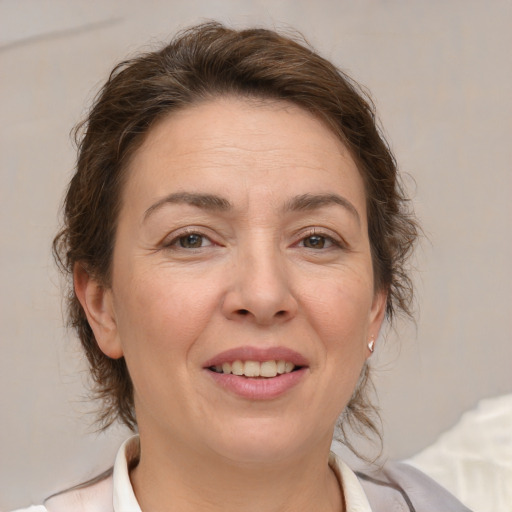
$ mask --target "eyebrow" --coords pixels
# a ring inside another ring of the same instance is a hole
[[[330,194],[305,194],[292,198],[285,206],[284,211],[310,211],[319,209],[325,206],[337,205],[341,206],[349,212],[357,221],[360,225],[361,221],[358,211],[349,200],[337,194],[332,193]]]
[[[232,207],[231,203],[226,199],[216,195],[208,194],[181,192],[180,192],[170,194],[159,200],[148,208],[145,212],[143,217],[143,221],[146,221],[149,216],[167,204],[186,204],[198,207],[199,208],[212,211],[225,211],[231,209]]]
[[[170,194],[159,200],[148,208],[144,213],[143,222],[156,211],[168,204],[188,204],[205,210],[214,211],[226,211],[233,208],[232,204],[226,199],[217,195],[209,194],[182,192],[179,192]],[[311,211],[319,209],[325,206],[337,205],[341,206],[354,216],[360,225],[360,217],[356,209],[351,202],[342,196],[332,193],[330,194],[305,194],[294,197],[286,203],[283,209],[284,212],[295,211]]]

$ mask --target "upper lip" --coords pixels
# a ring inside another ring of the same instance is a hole
[[[308,366],[308,361],[303,355],[291,349],[284,347],[274,347],[264,348],[249,346],[243,346],[224,351],[216,355],[204,363],[204,368],[208,368],[228,362],[231,363],[236,360],[245,361],[251,361],[262,362],[274,360],[282,360],[293,363],[296,366]]]

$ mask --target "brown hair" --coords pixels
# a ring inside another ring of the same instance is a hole
[[[122,188],[127,163],[157,120],[189,105],[223,95],[283,100],[295,104],[321,118],[348,148],[357,164],[366,186],[369,231],[376,290],[386,290],[388,294],[386,312],[390,321],[397,311],[410,315],[412,286],[405,264],[417,235],[417,226],[398,179],[396,161],[377,126],[373,102],[354,81],[312,50],[307,44],[266,29],[233,30],[213,22],[193,27],[181,33],[165,47],[123,62],[116,66],[98,95],[88,116],[75,130],[78,152],[76,171],[70,183],[64,203],[64,226],[54,241],[54,254],[62,270],[68,273],[70,286],[68,300],[69,323],[76,329],[88,359],[96,396],[104,400],[99,419],[104,429],[118,418],[132,429],[136,427],[132,384],[124,359],[110,359],[100,350],[72,286],[73,266],[80,264],[106,287],[110,285],[111,264]],[[363,425],[378,434],[372,415],[373,409],[365,391],[370,369],[365,365],[358,387],[344,413],[344,421],[353,426]]]

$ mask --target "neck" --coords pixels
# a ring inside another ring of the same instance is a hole
[[[259,512],[263,509],[267,512],[298,512],[316,510],[324,512],[344,512],[343,500],[336,476],[328,465],[329,442],[326,449],[314,451],[311,455],[301,455],[286,460],[252,463],[241,463],[210,454],[184,451],[182,446],[166,446],[164,450],[161,444],[155,444],[141,436],[142,449],[139,464],[130,475],[134,490],[142,510],[173,512],[215,512],[219,511],[228,512]]]

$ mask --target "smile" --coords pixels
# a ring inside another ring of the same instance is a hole
[[[272,378],[283,374],[290,373],[297,368],[295,364],[289,361],[281,360],[270,360],[261,362],[248,360],[248,361],[235,360],[232,363],[226,362],[221,365],[215,365],[208,368],[216,373],[231,374],[238,376],[242,376],[255,378],[259,377],[266,378]]]
[[[262,348],[248,345],[238,347],[221,352],[204,363],[203,368],[211,380],[223,390],[244,399],[262,401],[275,399],[286,395],[308,377],[310,364],[307,358],[294,350],[282,346]]]

